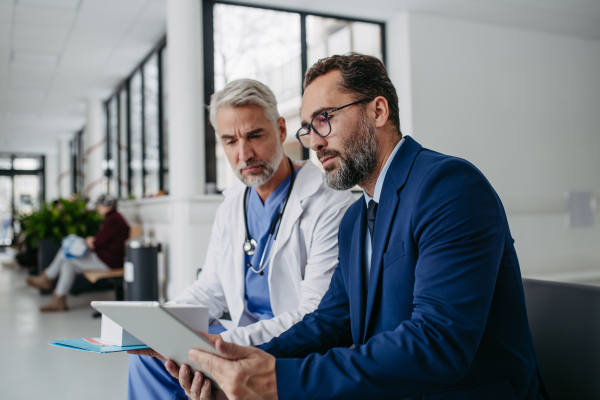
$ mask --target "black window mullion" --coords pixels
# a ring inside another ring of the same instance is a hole
[[[214,183],[216,189],[217,178],[216,141],[216,136],[215,131],[210,122],[208,107],[211,95],[214,93],[214,2],[203,1],[203,36],[204,68],[204,100],[205,118],[204,122],[205,130],[205,179],[206,183]]]
[[[41,166],[41,171],[38,172],[38,177],[39,175],[41,183],[40,185],[41,187],[40,200],[42,204],[45,202],[46,183],[45,170],[46,172],[45,163],[45,155],[40,156]]]
[[[126,123],[127,147],[127,178],[128,198],[132,193],[132,180],[131,157],[131,87],[131,79],[128,79],[126,85]]]
[[[163,107],[163,59],[165,46],[159,50],[157,58],[158,68],[158,140],[158,146],[159,168],[159,190],[164,191],[164,164],[163,160],[164,156],[163,139],[164,134],[163,129],[164,114]]]
[[[106,193],[109,193],[110,185],[110,174],[109,161],[111,158],[111,148],[110,150],[111,142],[111,126],[110,103],[110,98],[105,104],[105,114],[106,122],[105,141],[106,145],[105,158],[106,168],[104,172],[104,176],[106,177],[106,184],[105,189]]]
[[[301,93],[303,97],[304,91],[304,83],[306,72],[308,68],[308,51],[307,40],[306,19],[307,13],[300,13],[300,24],[301,30],[300,34],[301,46]],[[302,146],[302,159],[309,159],[310,154],[308,149]]]
[[[120,198],[122,197],[121,182],[121,123],[121,98],[120,91],[117,91],[115,95],[117,107],[117,118],[116,143],[116,153],[117,153],[114,157],[114,161],[116,166],[115,171],[116,171],[115,184],[117,185],[116,192],[117,196]]]
[[[144,65],[140,66],[141,86],[141,148],[141,159],[142,181],[141,183],[142,187],[142,199],[146,194],[146,187],[145,182],[146,178],[145,157],[145,146],[146,142],[145,137],[145,76]]]

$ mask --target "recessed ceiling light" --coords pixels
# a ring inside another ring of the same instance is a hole
[[[28,119],[33,118],[37,118],[39,117],[39,113],[35,111],[7,111],[6,116],[10,118],[21,119],[26,118]]]
[[[38,7],[47,8],[64,9],[68,9],[75,10],[78,8],[80,0],[18,0],[18,4],[22,5]]]
[[[29,51],[23,50],[13,50],[11,59],[14,64],[18,64],[41,65],[50,66],[57,65],[60,57],[60,53],[48,52]]]
[[[45,96],[46,92],[46,91],[42,89],[32,88],[11,88],[10,90],[9,88],[9,93],[14,96],[25,97],[36,97],[40,98]]]

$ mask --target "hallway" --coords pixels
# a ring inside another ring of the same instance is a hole
[[[69,297],[68,303],[70,308],[69,312],[56,314],[41,314],[37,308],[50,300],[50,296],[40,296],[36,290],[26,286],[25,280],[27,273],[17,267],[10,269],[0,267],[0,352],[4,361],[0,364],[0,385],[3,399],[87,399],[126,399],[127,381],[127,355],[122,353],[101,355],[49,346],[48,342],[52,340],[100,336],[100,319],[91,318],[92,309],[88,304],[93,300],[114,300],[113,292],[92,293]],[[4,261],[5,255],[0,252],[0,261]]]

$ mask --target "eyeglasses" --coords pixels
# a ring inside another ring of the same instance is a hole
[[[306,149],[310,148],[310,134],[312,130],[321,137],[327,137],[331,132],[331,125],[329,119],[329,114],[350,106],[365,102],[372,101],[372,98],[367,98],[345,105],[329,111],[318,114],[314,116],[310,124],[299,129],[296,134],[296,138],[301,144]]]

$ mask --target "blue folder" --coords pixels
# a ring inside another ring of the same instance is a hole
[[[83,338],[79,339],[51,341],[49,345],[71,349],[102,354],[120,352],[131,350],[144,349],[149,347],[145,345],[125,346],[115,346],[102,343],[100,338]]]

